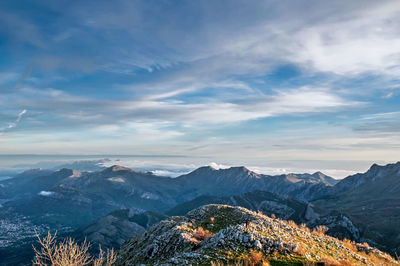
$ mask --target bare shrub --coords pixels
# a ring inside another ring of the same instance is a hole
[[[53,236],[49,231],[48,234],[42,238],[36,233],[40,246],[39,248],[33,247],[35,254],[33,265],[43,266],[47,265],[58,266],[83,266],[92,264],[96,266],[110,266],[114,264],[116,260],[116,255],[113,250],[107,250],[107,254],[104,258],[104,253],[100,248],[100,254],[99,258],[95,259],[88,252],[90,245],[86,240],[82,243],[78,245],[72,238],[67,238],[58,243],[56,239],[56,232]]]
[[[316,227],[312,232],[312,234],[318,235],[321,236],[325,236],[325,234],[329,229],[329,228],[323,225],[320,225]]]
[[[193,231],[193,238],[198,241],[200,242],[206,239],[215,235],[208,230],[203,229],[202,227],[198,227],[197,229]]]
[[[288,226],[289,224],[290,226],[298,228],[298,226],[293,220],[289,220],[288,222]]]
[[[250,259],[249,259],[251,263],[255,265],[259,264],[262,260],[263,258],[263,254],[260,252],[256,251],[252,251],[250,254]]]
[[[303,224],[300,224],[299,228],[302,230],[307,232],[310,233],[310,229],[307,227],[305,223],[301,223]]]
[[[99,247],[99,254],[98,258],[94,259],[93,264],[93,266],[110,266],[114,264],[116,260],[116,254],[113,249],[109,250],[107,249],[106,255],[105,252],[102,249],[100,245]],[[105,254],[106,256],[104,257]]]
[[[356,252],[358,251],[355,245],[355,242],[350,240],[346,238],[345,237],[342,241],[343,245],[353,251]]]

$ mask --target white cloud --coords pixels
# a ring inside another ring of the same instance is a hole
[[[117,108],[130,112],[138,119],[150,119],[154,120],[193,125],[198,123],[205,124],[226,124],[269,117],[283,115],[295,115],[303,113],[324,112],[329,112],[337,110],[339,108],[359,106],[362,102],[350,101],[345,99],[335,94],[330,89],[322,89],[316,88],[302,87],[300,88],[284,91],[278,91],[272,95],[267,95],[263,94],[259,95],[242,96],[242,100],[238,100],[230,102],[224,102],[217,99],[211,99],[206,103],[193,103],[174,100],[168,101],[136,101],[120,103]],[[155,125],[150,123],[140,123],[145,130],[146,126]]]
[[[302,64],[310,62],[312,67],[319,71],[333,72],[339,74],[358,74],[371,71],[376,73],[387,74],[398,74],[400,69],[400,40],[398,30],[395,30],[398,25],[389,21],[393,19],[396,20],[400,12],[400,5],[393,5],[393,2],[390,8],[393,8],[392,12],[386,12],[382,14],[381,10],[377,9],[372,13],[368,13],[364,12],[346,20],[337,22],[318,24],[302,30],[296,33],[294,39],[299,48],[294,57],[295,62]]]
[[[395,95],[394,92],[390,92],[382,96],[380,97],[384,99],[389,99],[393,97]]]
[[[41,191],[37,194],[41,196],[47,196],[45,197],[50,196],[56,194],[54,193],[56,192],[48,191]]]
[[[16,127],[19,122],[20,122],[22,118],[27,112],[27,110],[25,109],[21,111],[17,116],[16,120],[13,122],[9,123],[7,127],[0,128],[0,133],[2,133],[6,131],[7,130],[9,130]]]
[[[216,170],[223,169],[227,169],[231,167],[231,166],[224,165],[222,164],[218,164],[214,162],[212,162],[208,165],[211,167]]]
[[[369,1],[350,3],[343,1],[331,3],[322,3],[312,2],[310,10],[305,10],[300,7],[302,2],[292,5],[280,0],[277,5],[271,4],[271,10],[276,11],[276,18],[267,16],[246,27],[241,27],[234,31],[221,31],[221,36],[200,44],[207,47],[208,54],[198,61],[199,65],[204,61],[208,62],[203,70],[209,71],[211,76],[218,72],[222,75],[233,74],[265,73],[278,63],[287,62],[293,63],[314,72],[330,72],[340,75],[355,75],[367,72],[395,76],[400,73],[400,32],[399,28],[400,2],[396,1],[382,1],[378,3]],[[224,27],[229,28],[229,25],[222,24],[213,28]],[[208,35],[215,29],[209,27]]]
[[[17,126],[17,125],[21,120],[24,114],[26,114],[27,110],[25,109],[19,113],[16,120],[15,121],[15,122],[10,123],[7,128],[10,129],[11,129]]]
[[[400,116],[400,112],[386,112],[384,113],[377,113],[373,114],[363,115],[360,120],[376,120],[387,119],[391,119],[396,118]]]
[[[19,113],[17,118],[16,123],[20,122],[20,120],[21,120],[23,115],[27,113],[27,110],[25,109]]]

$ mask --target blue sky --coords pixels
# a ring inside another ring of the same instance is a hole
[[[400,159],[400,95],[400,1],[20,1],[6,1],[0,2],[0,154],[104,154],[183,155],[216,160],[226,164],[249,164],[265,166],[271,162],[294,162],[304,170],[328,167],[332,174],[344,175],[342,161],[355,162],[354,171],[372,162],[391,162]]]

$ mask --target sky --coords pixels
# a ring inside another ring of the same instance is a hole
[[[285,1],[235,1],[182,1],[153,0],[133,1],[23,1],[4,0],[0,2],[0,154],[152,155],[171,156],[178,162],[183,155],[188,163],[216,162],[227,165],[245,165],[302,170],[325,169],[334,176],[343,177],[349,172],[365,170],[373,162],[396,162],[400,157],[400,10],[400,1]]]

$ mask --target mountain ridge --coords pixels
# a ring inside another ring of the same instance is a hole
[[[120,249],[116,265],[131,265],[135,264],[154,265],[208,265],[212,262],[227,263],[233,263],[239,259],[251,261],[257,253],[258,263],[261,259],[272,263],[282,265],[293,264],[322,263],[326,264],[347,265],[354,263],[363,265],[370,264],[377,264],[399,265],[396,261],[388,255],[378,250],[365,245],[357,244],[347,244],[334,238],[328,237],[321,233],[311,233],[303,228],[278,219],[271,218],[261,213],[253,212],[241,207],[214,204],[201,207],[190,212],[185,216],[176,216],[162,221],[148,229],[143,233],[127,241]]]

